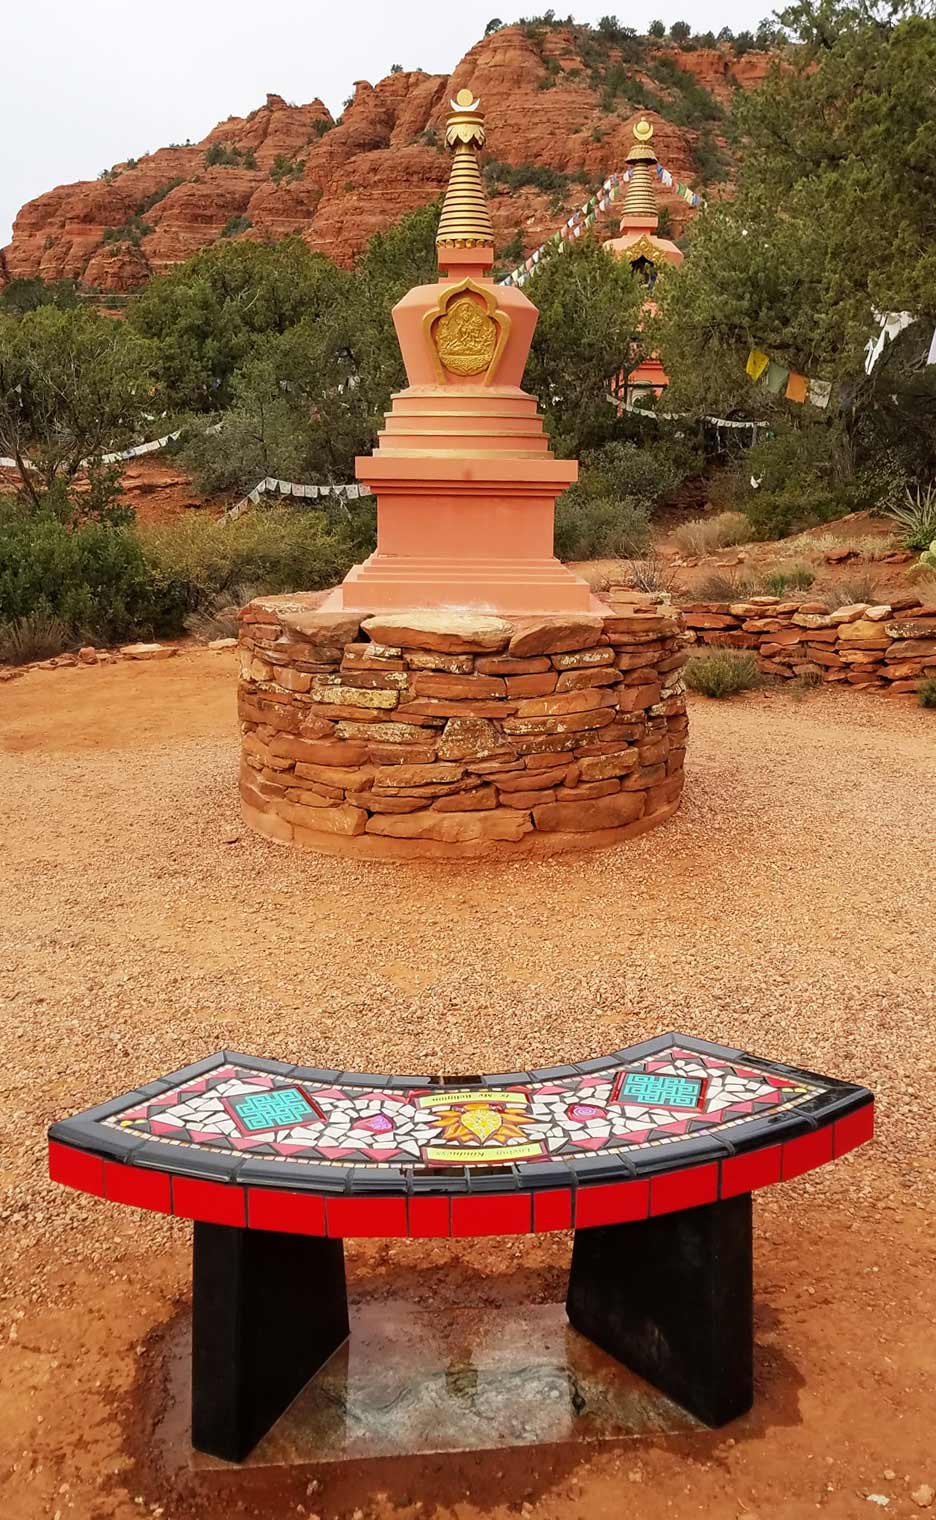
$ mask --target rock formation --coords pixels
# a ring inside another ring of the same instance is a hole
[[[693,155],[700,131],[673,125],[661,113],[636,108],[648,89],[665,104],[674,91],[653,77],[654,62],[667,55],[725,106],[736,88],[756,86],[768,70],[770,55],[717,49],[684,52],[663,46],[624,68],[635,89],[609,94],[608,77],[619,58],[610,44],[599,62],[583,57],[582,30],[558,26],[539,32],[519,26],[506,27],[473,46],[449,77],[399,71],[374,86],[362,81],[337,123],[320,100],[293,106],[274,93],[246,118],[230,117],[198,144],[173,145],[115,166],[97,181],[59,187],[28,203],[17,216],[11,244],[0,253],[0,283],[17,277],[70,278],[104,292],[126,292],[224,236],[276,239],[298,231],[311,246],[346,264],[354,260],[369,236],[440,193],[448,176],[441,131],[452,92],[466,86],[486,101],[489,158],[497,163],[556,171],[557,188],[490,186],[490,200],[496,236],[501,247],[518,237],[526,252],[538,245],[605,175],[621,168],[631,144],[633,123],[641,113],[654,121],[659,159],[681,180],[692,184],[698,177]],[[691,214],[683,202],[663,195],[676,228]]]

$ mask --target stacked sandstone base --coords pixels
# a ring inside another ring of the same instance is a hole
[[[852,604],[833,609],[827,601],[760,596],[740,603],[691,602],[680,609],[690,639],[702,644],[756,650],[761,669],[769,675],[807,678],[882,690],[892,695],[915,697],[921,681],[936,674],[936,602],[923,603],[918,595],[911,593],[897,597],[889,604]]]
[[[316,597],[299,595],[256,599],[241,611],[239,710],[243,736],[241,787],[244,817],[250,826],[276,841],[365,858],[458,857],[581,849],[614,844],[644,832],[674,813],[681,793],[687,728],[679,619],[670,607],[646,598],[604,612],[517,619],[442,612],[365,616],[316,609]]]

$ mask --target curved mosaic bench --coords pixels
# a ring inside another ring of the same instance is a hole
[[[349,1332],[342,1241],[346,1237],[472,1237],[575,1229],[567,1309],[572,1325],[713,1426],[746,1412],[753,1398],[751,1192],[798,1176],[852,1150],[873,1134],[873,1096],[865,1089],[671,1032],[604,1057],[530,1071],[448,1076],[341,1072],[222,1052],[50,1127],[51,1178],[100,1197],[194,1220],[193,1443],[202,1450],[241,1460]]]

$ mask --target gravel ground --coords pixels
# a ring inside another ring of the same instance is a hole
[[[693,701],[686,801],[671,823],[613,852],[511,864],[362,864],[284,850],[249,835],[223,842],[238,825],[232,660],[195,654],[157,665],[35,672],[3,689],[0,717],[0,1042],[3,1126],[0,1275],[10,1333],[7,1439],[0,1437],[0,1472],[19,1473],[9,1516],[52,1515],[64,1481],[63,1514],[139,1515],[115,1474],[130,1468],[143,1488],[146,1463],[139,1455],[112,1460],[123,1439],[119,1410],[99,1417],[92,1441],[81,1409],[58,1395],[56,1368],[75,1356],[76,1323],[67,1313],[96,1279],[110,1308],[89,1320],[96,1365],[88,1388],[134,1388],[134,1346],[167,1320],[186,1288],[186,1227],[52,1188],[44,1178],[43,1134],[48,1122],[225,1045],[304,1062],[370,1069],[486,1070],[578,1059],[672,1027],[867,1084],[878,1093],[879,1137],[873,1148],[769,1194],[761,1206],[762,1231],[793,1251],[800,1218],[828,1221],[860,1250],[904,1256],[903,1289],[882,1282],[868,1305],[897,1315],[889,1335],[909,1333],[915,1291],[928,1294],[929,1329],[915,1345],[913,1403],[933,1388],[931,1240],[933,1195],[936,938],[933,931],[936,721],[915,707],[853,693],[759,694],[728,704]],[[911,1442],[890,1513],[914,1513]],[[359,1248],[361,1263],[383,1271],[397,1248]],[[521,1272],[535,1247],[513,1242],[500,1258]],[[710,1492],[711,1513],[752,1514],[750,1501],[723,1511]],[[600,1516],[601,1471],[596,1457],[593,1498]],[[177,1515],[203,1513],[189,1492]],[[821,1326],[800,1326],[804,1348]],[[549,1242],[535,1259],[552,1271]]]

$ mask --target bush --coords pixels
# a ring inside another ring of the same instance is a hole
[[[132,636],[144,636],[177,625],[182,610],[175,589],[154,579],[135,529],[90,522],[71,528],[48,508],[32,513],[0,509],[0,625],[5,626],[7,639],[20,621],[38,615],[64,623],[79,638],[104,643],[122,641]]]
[[[572,176],[545,166],[529,164],[514,165],[492,160],[486,164],[483,171],[485,180],[492,185],[504,185],[513,190],[529,186],[561,196],[568,194]]]
[[[205,644],[216,639],[238,637],[238,610],[260,593],[256,587],[239,585],[207,598],[201,606],[184,618],[185,630],[199,643]]]
[[[657,435],[640,445],[626,441],[615,441],[583,454],[581,482],[592,489],[593,493],[620,497],[631,496],[642,499],[652,506],[671,497],[689,476],[697,472],[701,465],[698,453],[687,440]]]
[[[863,603],[874,605],[879,603],[880,597],[877,584],[870,575],[858,573],[848,575],[838,580],[830,593],[830,598],[835,604],[834,611],[839,607]]]
[[[745,514],[736,512],[723,512],[711,517],[692,520],[682,525],[674,531],[673,538],[680,552],[691,557],[700,557],[715,550],[750,541],[750,523]]]
[[[766,592],[771,595],[780,596],[791,590],[807,590],[812,586],[816,578],[814,573],[808,566],[793,566],[787,571],[776,571],[766,575],[764,584]]]
[[[684,668],[684,678],[689,689],[709,697],[719,699],[761,686],[763,679],[754,655],[747,651],[724,649],[714,649],[692,655]]]
[[[230,606],[254,594],[322,588],[336,583],[375,546],[375,509],[369,498],[352,510],[339,504],[307,512],[285,509],[255,510],[228,524],[196,516],[171,525],[142,529],[87,523],[71,528],[48,509],[29,515],[0,507],[0,649],[29,649],[18,658],[36,659],[82,642],[109,643],[180,632],[187,615],[202,611],[204,626]]]
[[[8,624],[0,625],[0,664],[17,665],[46,659],[60,654],[74,647],[77,642],[73,629],[41,605],[35,611]]]
[[[649,511],[645,503],[635,498],[616,499],[610,496],[596,496],[576,485],[563,494],[557,502],[555,522],[555,553],[563,561],[606,557],[629,558],[642,554],[650,543]]]
[[[936,537],[936,482],[925,487],[919,486],[913,491],[907,489],[904,502],[889,507],[885,514],[896,524],[905,547],[913,550],[928,551]]]
[[[760,490],[744,505],[751,535],[761,540],[778,539],[824,522],[832,521],[848,510],[833,495],[829,489],[817,482],[806,482],[776,491]]]
[[[822,423],[805,425],[770,437],[751,448],[743,464],[745,481],[749,476],[761,481],[758,490],[743,489],[740,505],[748,517],[755,536],[764,540],[784,537],[827,522],[866,504],[862,484],[855,477],[847,441],[837,427]]]
[[[319,589],[339,582],[355,562],[367,555],[374,546],[374,507],[366,500],[352,513],[350,509],[299,511],[287,508],[255,509],[226,524],[194,515],[170,526],[141,529],[141,541],[153,581],[171,590],[173,602],[192,612],[225,592],[232,601],[234,587],[249,585],[261,593]]]
[[[758,578],[744,574],[723,574],[715,573],[700,578],[693,587],[692,594],[694,599],[710,602],[743,602],[762,593],[763,588]]]
[[[930,709],[936,709],[936,677],[931,677],[922,681],[918,687],[919,706]]]

